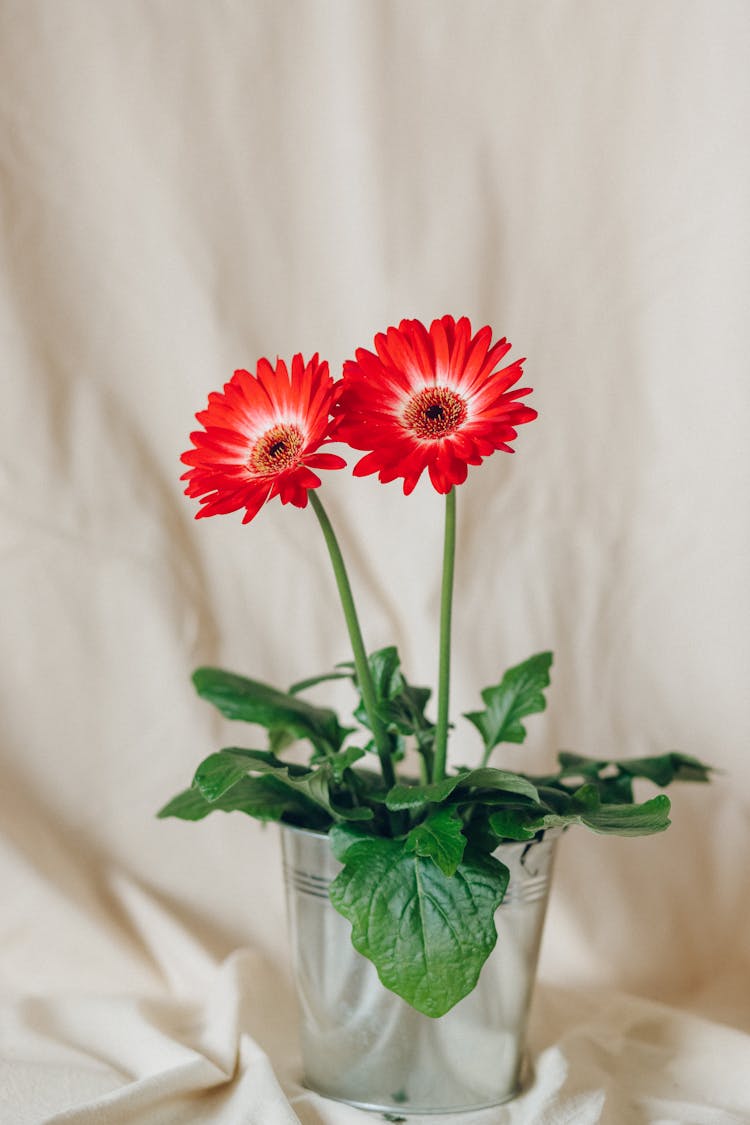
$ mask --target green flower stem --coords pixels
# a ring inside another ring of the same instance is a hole
[[[443,566],[441,598],[440,645],[438,687],[438,711],[434,749],[433,782],[442,781],[445,775],[448,735],[452,603],[455,556],[456,521],[456,490],[454,486],[446,497]]]
[[[375,690],[349,581],[340,547],[327,514],[315,490],[309,489],[308,495],[326,541],[334,572],[352,647],[357,677],[365,709],[380,760],[384,780],[389,789],[396,783],[391,757],[389,739],[385,729],[377,714]]]

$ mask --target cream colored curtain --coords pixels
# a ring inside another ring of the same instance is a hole
[[[533,652],[555,649],[551,706],[507,765],[542,771],[560,748],[624,757],[680,748],[723,769],[713,786],[674,790],[673,826],[664,837],[627,841],[570,833],[563,843],[545,938],[532,1029],[536,1081],[517,1103],[470,1118],[483,1125],[738,1123],[750,1119],[748,647],[749,641],[748,145],[750,8],[740,0],[631,0],[627,3],[339,0],[234,3],[204,0],[5,0],[0,6],[0,120],[2,128],[2,266],[0,832],[2,986],[0,1119],[16,1125],[97,1122],[345,1125],[370,1118],[301,1089],[276,834],[235,813],[192,825],[154,819],[154,811],[189,780],[199,759],[238,733],[193,696],[188,675],[197,663],[216,663],[283,686],[348,657],[346,636],[313,514],[271,504],[246,528],[236,516],[193,522],[195,505],[181,496],[179,455],[208,392],[259,357],[319,351],[338,373],[343,360],[399,318],[465,314],[509,337],[526,362],[540,419],[520,433],[515,457],[497,454],[460,489],[453,714],[475,707],[478,689]],[[324,486],[346,552],[370,647],[396,642],[415,682],[434,682],[442,503],[426,483],[407,501],[397,488],[337,473]],[[456,737],[454,762],[476,760],[470,728]]]

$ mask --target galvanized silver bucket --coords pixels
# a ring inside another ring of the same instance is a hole
[[[327,835],[280,825],[292,953],[301,1015],[301,1040],[305,1084],[318,1093],[365,1109],[419,1113],[462,1112],[499,1104],[517,1095],[521,1078],[526,1027],[538,957],[558,831],[536,842],[503,844],[494,854],[511,870],[508,892],[496,915],[498,942],[482,971],[476,989],[438,1020],[422,1015],[380,983],[374,966],[351,946],[349,923],[331,906],[327,891],[341,866],[332,853]]]

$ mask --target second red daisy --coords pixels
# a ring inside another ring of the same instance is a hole
[[[469,465],[476,465],[496,450],[513,451],[509,443],[517,436],[516,427],[537,417],[536,411],[517,400],[530,393],[532,388],[512,389],[522,375],[522,358],[499,370],[498,366],[512,346],[503,338],[492,345],[492,330],[485,326],[473,335],[469,319],[444,316],[426,328],[419,320],[405,320],[374,338],[375,353],[358,348],[355,360],[345,363],[342,389],[334,413],[333,436],[359,450],[368,451],[353,469],[358,477],[376,472],[383,483],[402,477],[404,493],[411,493],[425,468],[436,491],[444,494],[465,481]]]

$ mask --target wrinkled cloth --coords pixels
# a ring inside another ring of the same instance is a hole
[[[277,834],[234,812],[189,825],[153,814],[191,779],[198,761],[223,745],[259,746],[257,730],[229,724],[193,695],[189,673],[200,663],[225,667],[283,687],[350,656],[324,545],[312,514],[271,503],[245,528],[237,515],[193,522],[195,504],[181,496],[179,457],[209,392],[261,356],[321,353],[337,377],[344,360],[400,318],[465,314],[511,339],[540,418],[520,431],[514,456],[496,453],[459,490],[452,700],[454,765],[477,762],[475,731],[459,718],[506,667],[547,648],[556,653],[547,713],[529,719],[527,744],[497,751],[494,764],[544,773],[560,748],[604,758],[682,750],[721,768],[712,785],[674,787],[672,826],[664,836],[628,841],[569,832],[560,849],[531,1020],[531,1069],[521,1096],[508,1105],[460,1117],[468,1125],[729,1125],[750,1121],[750,962],[748,684],[750,669],[750,392],[748,388],[750,8],[739,0],[633,0],[625,5],[369,0],[289,3],[182,0],[6,0],[0,8],[1,203],[0,628],[0,1121],[13,1125],[167,1123],[349,1125],[374,1118],[303,1089]],[[341,472],[327,474],[320,494],[340,535],[370,649],[396,643],[412,682],[435,683],[443,502],[424,481],[413,495]],[[340,683],[309,697],[345,708],[352,702]]]

